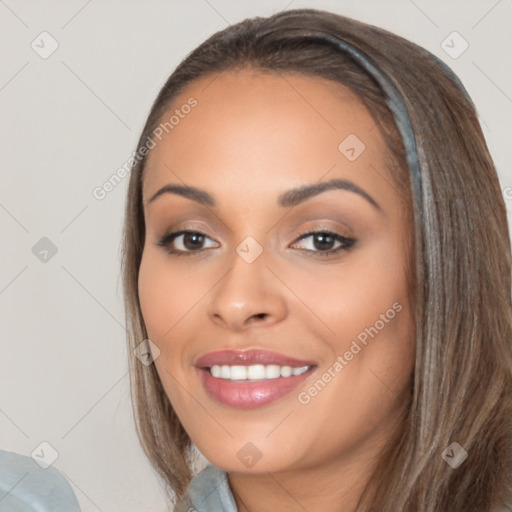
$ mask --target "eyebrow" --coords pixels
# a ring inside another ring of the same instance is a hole
[[[374,198],[361,188],[349,180],[333,179],[326,182],[321,182],[311,185],[302,186],[297,188],[291,189],[281,194],[278,198],[277,204],[281,207],[290,207],[295,206],[325,191],[339,189],[353,192],[359,195],[369,202],[377,210],[382,211],[380,205],[376,202]],[[161,188],[148,200],[147,204],[151,203],[164,194],[175,194],[192,200],[200,204],[215,207],[217,204],[214,198],[205,191],[192,186],[172,184],[168,184]]]

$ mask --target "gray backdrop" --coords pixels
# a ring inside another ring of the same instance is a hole
[[[84,512],[149,510],[167,511],[163,493],[139,446],[134,431],[129,396],[119,264],[119,248],[126,179],[100,200],[92,192],[130,158],[149,108],[161,85],[180,60],[211,33],[250,16],[269,15],[279,10],[306,7],[323,8],[386,28],[425,47],[448,63],[461,78],[477,106],[487,140],[496,163],[509,211],[512,207],[511,135],[512,129],[511,0],[479,0],[309,1],[269,0],[256,2],[228,0],[149,1],[32,1],[0,0],[0,39],[1,43],[0,96],[1,185],[0,190],[1,262],[0,269],[0,448],[29,455],[44,447],[48,463],[52,463],[70,479]]]

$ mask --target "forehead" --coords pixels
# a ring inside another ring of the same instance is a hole
[[[271,184],[318,181],[328,172],[328,178],[349,176],[361,180],[371,178],[372,168],[383,168],[388,151],[371,115],[353,92],[343,85],[322,78],[293,74],[270,74],[251,69],[244,69],[205,76],[188,85],[175,99],[162,120],[165,124],[174,114],[174,122],[167,125],[156,145],[148,155],[144,179],[144,195],[147,196],[159,186],[169,181],[182,181],[189,184],[210,185],[214,189],[223,183],[244,190],[256,186],[256,182]],[[197,102],[193,108],[188,108],[191,97]]]

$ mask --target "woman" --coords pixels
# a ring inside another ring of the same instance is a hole
[[[126,307],[130,336],[132,391],[138,433],[145,453],[179,502],[175,510],[267,511],[272,510],[372,511],[499,511],[510,501],[512,384],[510,245],[505,207],[496,173],[469,96],[451,71],[427,51],[386,31],[344,17],[317,10],[291,10],[266,18],[249,19],[216,33],[191,53],[174,71],[156,99],[140,138],[128,188],[123,259]],[[197,448],[211,464],[194,478]]]

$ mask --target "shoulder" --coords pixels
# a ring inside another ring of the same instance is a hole
[[[8,512],[31,512],[35,511],[46,512],[80,512],[80,508],[75,495],[70,485],[63,475],[54,467],[43,469],[30,457],[12,452],[0,450],[0,490],[1,510]]]
[[[237,507],[230,489],[228,480],[227,473],[210,464],[207,466],[193,478],[188,487],[186,495],[183,500],[178,503],[174,509],[174,512],[188,512],[193,509],[196,512],[237,512]]]

